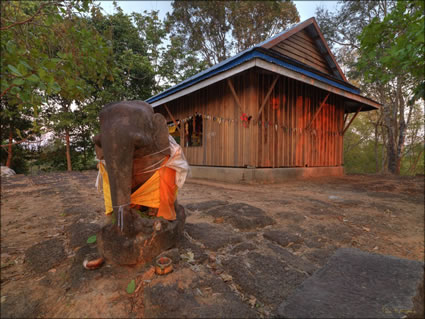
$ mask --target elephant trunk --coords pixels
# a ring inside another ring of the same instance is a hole
[[[104,143],[104,155],[109,179],[112,203],[116,224],[126,235],[131,235],[132,231],[132,219],[130,205],[132,177],[133,157],[134,147],[129,142],[126,146],[121,140],[114,143]],[[114,149],[111,150],[107,149],[110,147]]]

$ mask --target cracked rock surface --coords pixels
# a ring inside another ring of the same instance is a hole
[[[95,235],[105,222],[103,196],[94,186],[97,171],[43,174],[36,176],[15,175],[2,180],[1,229],[1,317],[94,318],[151,318],[184,317],[193,318],[212,317],[235,318],[306,317],[310,314],[320,318],[320,309],[311,302],[313,291],[332,290],[334,310],[352,310],[350,301],[358,303],[352,313],[361,317],[362,311],[373,310],[379,300],[389,301],[383,317],[402,317],[399,312],[418,311],[415,306],[423,304],[420,287],[415,286],[421,274],[417,262],[424,260],[424,179],[419,177],[364,176],[359,175],[334,178],[297,181],[273,185],[226,184],[199,180],[188,180],[178,194],[178,200],[185,208],[187,218],[182,238],[163,253],[173,260],[173,272],[164,276],[155,275],[153,263],[140,267],[117,266],[107,262],[97,270],[87,270],[82,266],[83,260],[97,253],[99,242],[87,243],[87,239]],[[341,248],[353,248],[361,253],[345,254],[336,253]],[[387,257],[399,264],[399,268],[390,266]],[[369,280],[367,269],[376,268]],[[366,284],[367,288],[363,294],[361,284]],[[364,257],[366,252],[378,257]],[[398,298],[390,300],[388,295]]]

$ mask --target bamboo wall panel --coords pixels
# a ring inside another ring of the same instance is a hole
[[[190,164],[195,165],[236,167],[301,167],[338,166],[342,165],[343,139],[341,133],[343,129],[343,98],[330,93],[326,102],[311,124],[310,128],[306,129],[328,92],[286,77],[280,76],[268,100],[260,114],[260,108],[273,82],[275,74],[265,73],[254,68],[231,78],[234,88],[242,107],[242,112],[252,117],[247,126],[241,120],[242,114],[225,80],[170,102],[167,105],[175,119],[180,121],[196,114],[203,115],[203,125],[202,146],[184,147],[184,125],[181,126],[181,145]],[[171,119],[163,106],[157,106],[154,111],[162,113],[169,122]]]

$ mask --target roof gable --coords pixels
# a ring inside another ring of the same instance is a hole
[[[301,23],[296,25],[289,30],[285,31],[270,39],[258,45],[263,48],[276,52],[309,66],[321,72],[337,78],[344,81],[347,81],[342,71],[338,65],[323,36],[315,19],[311,18]]]
[[[255,46],[237,54],[209,68],[146,100],[154,107],[188,94],[251,68],[258,68],[281,74],[326,90],[345,97],[357,105],[364,105],[362,111],[379,108],[379,103],[361,96],[358,88],[348,82],[330,50],[314,18],[311,18]],[[303,43],[294,44],[301,38],[305,39]],[[315,68],[305,62],[315,62]],[[286,55],[278,50],[286,50]],[[291,58],[288,53],[293,54]],[[315,54],[314,58],[309,56]]]

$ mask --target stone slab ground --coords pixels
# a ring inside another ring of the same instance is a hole
[[[354,248],[367,252],[393,256],[414,261],[422,261],[424,256],[424,181],[422,177],[399,178],[395,177],[357,175],[338,178],[321,178],[270,185],[258,184],[229,184],[199,180],[189,180],[179,192],[179,202],[186,207],[187,218],[184,238],[169,254],[174,262],[174,272],[162,277],[155,275],[151,264],[141,268],[118,267],[107,264],[95,271],[85,270],[82,265],[83,259],[97,252],[96,244],[87,244],[87,238],[96,233],[104,220],[102,195],[95,188],[96,171],[27,176],[18,175],[2,179],[1,200],[1,317],[29,318],[40,317],[52,318],[87,317],[124,318],[155,317],[272,317],[281,314],[281,305],[289,300],[323,268],[338,248]],[[136,285],[135,291],[129,295],[125,289],[133,279]],[[408,282],[401,284],[404,289],[410,289]]]
[[[308,279],[288,298],[278,307],[278,316],[285,318],[395,318],[408,317],[423,318],[424,312],[424,266],[423,262],[364,252],[360,250],[351,248],[340,248],[329,260],[325,266]]]

